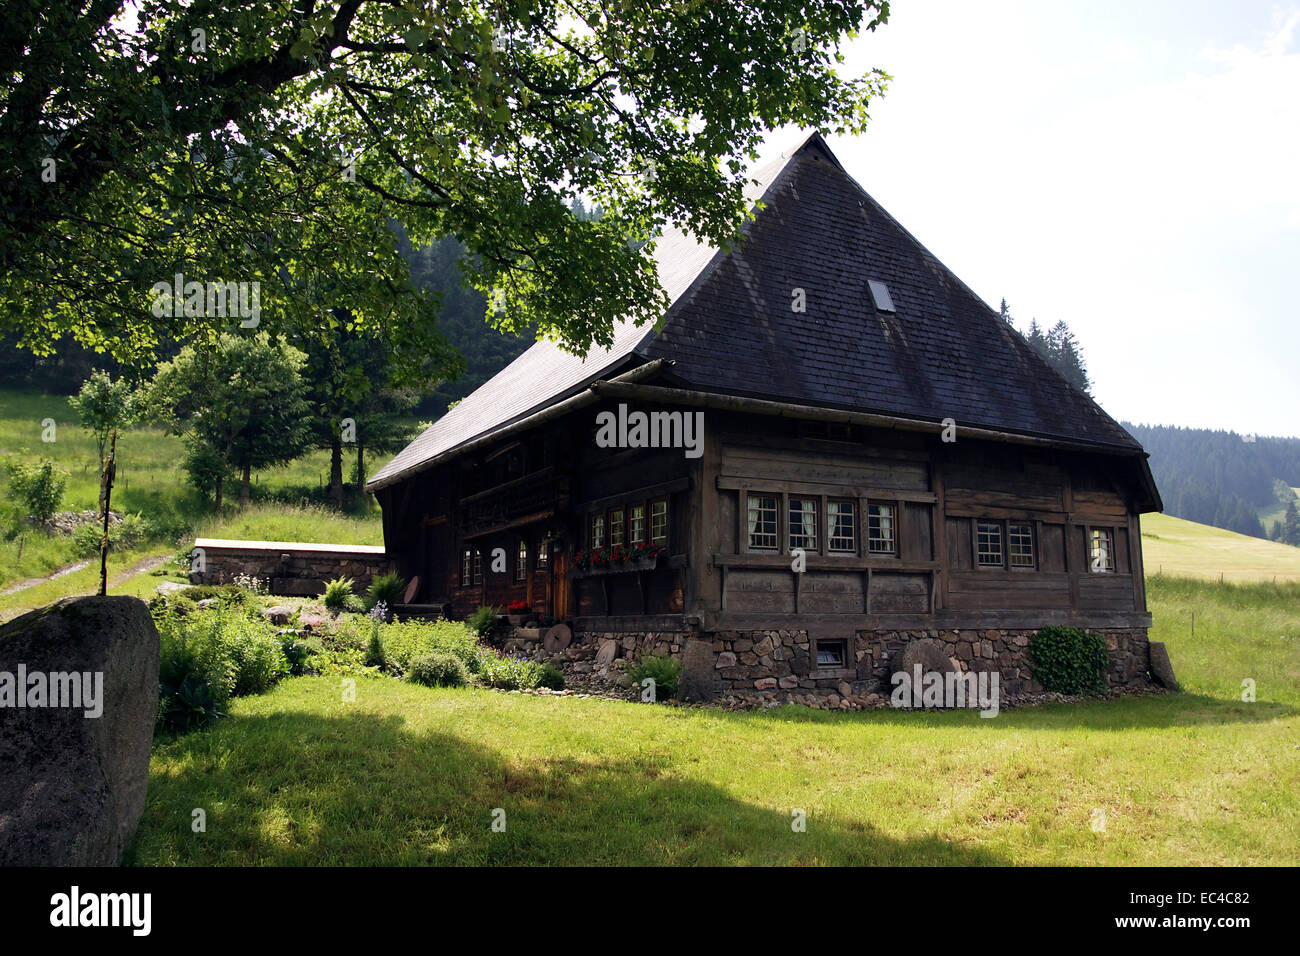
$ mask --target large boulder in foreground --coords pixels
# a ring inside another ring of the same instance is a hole
[[[145,803],[152,736],[158,707],[159,637],[145,603],[133,597],[71,597],[0,626],[0,866],[117,865],[134,834]]]

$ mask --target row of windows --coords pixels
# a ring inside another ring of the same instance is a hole
[[[589,531],[589,547],[596,548],[649,544],[668,546],[668,502],[667,497],[615,508],[591,515]]]
[[[1037,566],[1035,532],[1034,524],[1011,521],[981,520],[976,523],[976,563],[979,568],[1006,569],[1033,569]],[[1114,531],[1110,528],[1088,528],[1090,570],[1096,572],[1115,572]]]
[[[793,495],[788,497],[786,528],[787,552],[797,548],[809,552],[821,552],[820,535],[824,533],[826,554],[858,555],[858,501],[850,499],[826,499]],[[773,494],[749,493],[746,497],[748,551],[780,552],[779,518],[781,497]],[[870,502],[866,505],[867,526],[867,553],[878,555],[894,555],[896,551],[896,509],[894,504]],[[820,518],[824,499],[825,521]]]
[[[482,553],[477,549],[466,548],[462,550],[461,587],[479,586],[483,581],[482,567]],[[514,574],[514,582],[519,583],[526,582],[529,550],[526,540],[520,539],[515,559]],[[549,561],[548,548],[543,546],[537,549],[536,571],[547,569]]]

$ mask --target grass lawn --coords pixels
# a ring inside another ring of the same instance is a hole
[[[1293,547],[1161,514],[1148,514],[1141,517],[1144,565],[1148,575],[1160,574],[1187,576],[1218,580],[1221,574],[1226,581],[1300,581],[1300,548]]]
[[[479,690],[430,690],[382,678],[358,681],[356,702],[344,703],[337,678],[296,678],[263,697],[240,698],[215,729],[156,743],[147,806],[133,855],[136,864],[1121,864],[1295,864],[1300,847],[1300,586],[1240,587],[1156,578],[1149,583],[1156,638],[1165,640],[1187,693],[1008,710],[989,720],[969,712],[828,714],[800,708],[736,713],[575,698],[547,698]],[[1256,680],[1258,700],[1241,701],[1241,680]],[[193,809],[206,812],[207,832],[191,832]],[[505,810],[505,832],[492,832],[493,810]],[[806,833],[792,829],[795,810],[806,812]]]

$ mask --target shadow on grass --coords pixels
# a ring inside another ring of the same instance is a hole
[[[1261,701],[1249,703],[1190,693],[1160,694],[1052,703],[1001,709],[995,717],[982,718],[975,709],[941,711],[894,708],[849,713],[821,711],[801,706],[775,708],[770,710],[718,711],[718,717],[747,722],[799,720],[814,723],[860,723],[913,727],[936,726],[976,726],[990,730],[1057,731],[1075,728],[1102,731],[1126,731],[1146,729],[1264,723],[1300,715],[1300,709],[1286,704]]]
[[[328,716],[283,712],[266,716],[229,718],[210,730],[157,745],[145,812],[129,861],[135,865],[466,864],[523,865],[895,864],[1006,865],[1011,860],[933,836],[898,841],[863,821],[809,814],[805,832],[793,832],[791,811],[754,806],[713,785],[675,777],[671,760],[660,754],[620,761],[586,761],[563,756],[517,760],[488,746],[443,733],[411,733],[402,717],[367,714]],[[195,808],[206,814],[206,833],[192,832]],[[495,809],[504,810],[505,833],[491,830]]]

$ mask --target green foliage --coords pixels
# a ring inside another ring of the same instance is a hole
[[[159,724],[166,729],[181,731],[200,726],[221,715],[229,698],[266,692],[291,669],[275,631],[260,618],[226,605],[182,615],[165,606],[153,608],[161,639]]]
[[[485,638],[490,636],[498,625],[498,620],[500,613],[500,608],[488,606],[481,606],[468,616],[467,623],[480,637]]]
[[[101,469],[105,458],[105,451],[111,431],[124,429],[131,425],[135,417],[138,403],[130,383],[124,378],[114,379],[104,370],[96,370],[87,379],[81,387],[79,394],[69,399],[69,404],[77,414],[81,424],[94,435],[98,447]]]
[[[435,651],[422,654],[414,658],[410,662],[405,675],[407,680],[421,685],[433,687],[463,687],[470,681],[470,674],[464,662],[457,656],[447,652]]]
[[[477,676],[479,681],[487,686],[507,690],[537,688],[543,677],[543,665],[523,658],[502,655],[492,652],[483,655]]]
[[[398,362],[417,371],[446,368],[448,355],[431,320],[438,303],[411,286],[388,224],[399,218],[417,243],[456,234],[467,246],[467,280],[482,293],[501,293],[492,324],[515,331],[533,326],[577,351],[609,342],[616,320],[655,321],[665,302],[644,244],[668,221],[680,221],[715,245],[733,241],[747,211],[741,160],[755,154],[767,130],[794,126],[850,135],[866,129],[868,102],[886,86],[881,72],[843,69],[842,41],[887,19],[887,3],[815,4],[792,0],[744,4],[621,4],[582,0],[564,4],[375,4],[203,6],[206,52],[189,46],[194,6],[182,0],[157,0],[134,22],[108,3],[74,11],[49,3],[10,18],[0,70],[0,168],[23,171],[0,178],[0,331],[19,330],[24,347],[44,351],[66,333],[134,361],[161,343],[236,328],[240,320],[201,301],[204,282],[261,282],[261,328],[302,338],[340,324],[384,329]],[[185,308],[156,309],[150,286],[171,282],[183,263]],[[581,217],[570,206],[575,193],[587,194],[604,215]],[[642,104],[629,123],[625,104]]]
[[[292,635],[281,635],[281,648],[288,666],[289,676],[301,676],[315,673],[314,659],[324,653],[324,647],[318,638],[309,638],[305,639]]]
[[[560,668],[548,662],[541,665],[540,673],[536,686],[558,691],[565,689],[565,678]]]
[[[383,641],[380,635],[380,627],[377,623],[372,632],[367,647],[364,662],[367,666],[375,667],[382,670],[387,669],[388,664]]]
[[[473,630],[464,623],[441,620],[436,622],[410,621],[381,625],[388,670],[398,674],[405,672],[414,658],[434,652],[451,654],[461,661],[471,674],[478,672],[480,655],[484,653]]]
[[[59,509],[69,474],[48,459],[42,459],[38,464],[28,464],[15,460],[8,463],[11,490],[18,496],[31,518],[41,522],[49,520]]]
[[[1106,686],[1107,653],[1104,639],[1099,635],[1077,628],[1049,626],[1041,629],[1030,639],[1029,648],[1033,676],[1047,691],[1072,695],[1091,693],[1104,693]]]
[[[159,366],[145,399],[153,415],[175,433],[184,435],[187,445],[186,467],[192,468],[191,481],[199,490],[213,489],[219,507],[228,470],[242,470],[241,501],[250,497],[250,471],[290,461],[306,448],[311,413],[301,372],[307,358],[301,351],[261,333],[253,335],[222,334],[202,349],[186,346],[172,361]]]
[[[649,678],[654,680],[655,696],[656,701],[666,700],[675,697],[679,690],[682,666],[680,661],[666,655],[655,655],[646,653],[641,655],[626,671],[626,675],[635,687],[640,688],[643,680]]]
[[[321,597],[322,603],[329,609],[333,611],[351,610],[348,606],[348,598],[356,598],[353,591],[354,583],[353,579],[341,577],[327,582],[325,590]]]
[[[367,605],[371,607],[383,602],[389,609],[394,608],[403,598],[407,582],[397,571],[383,572],[373,578],[367,596]]]

